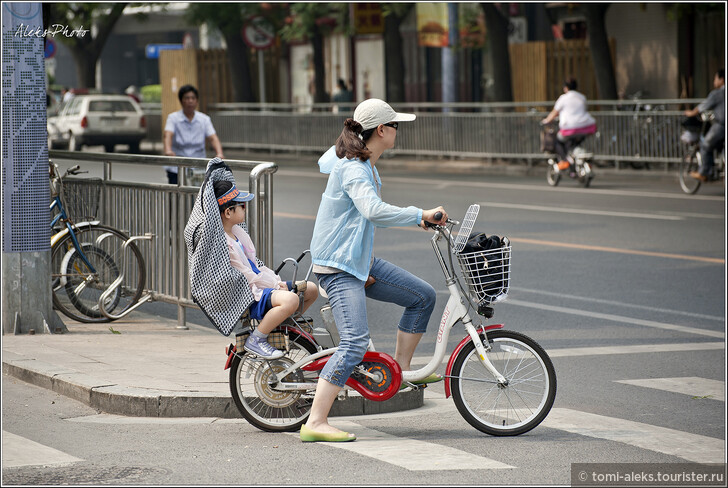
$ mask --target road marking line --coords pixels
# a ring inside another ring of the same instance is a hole
[[[652,425],[564,408],[553,408],[542,424],[542,426],[600,439],[610,440],[657,452],[679,457],[693,462],[706,463],[721,463],[725,462],[724,440]]]
[[[536,211],[558,213],[564,213],[584,215],[595,215],[631,218],[653,219],[660,220],[686,220],[682,216],[671,215],[649,214],[632,212],[633,213],[609,211],[570,208],[566,208],[549,206],[541,206],[509,203],[487,202],[479,202],[480,206]]]
[[[625,354],[639,354],[665,352],[681,352],[711,350],[725,350],[725,343],[721,342],[712,342],[684,343],[663,344],[650,344],[632,345],[593,347],[581,347],[549,349],[546,350],[550,358]],[[412,365],[427,365],[432,356],[415,356],[412,360]],[[446,364],[449,360],[449,355],[443,359],[441,364]]]
[[[3,430],[2,433],[2,465],[3,469],[10,467],[33,466],[45,466],[69,464],[83,461],[83,459],[77,458],[63,452]]]
[[[627,354],[640,354],[662,352],[679,352],[709,350],[725,350],[725,344],[721,342],[703,342],[699,343],[654,344],[616,346],[592,347],[583,347],[552,349],[547,350],[548,355],[552,358],[561,357],[568,357],[602,355]]]
[[[518,306],[568,314],[577,315],[611,321],[638,325],[666,330],[671,330],[691,334],[701,335],[718,338],[724,338],[726,333],[719,331],[714,331],[678,325],[662,323],[653,321],[638,319],[611,314],[606,314],[544,304],[539,304],[513,299],[509,299],[503,302]]]
[[[697,313],[680,311],[676,310],[626,303],[618,301],[608,300],[591,297],[584,297],[571,294],[566,295],[562,292],[551,292],[543,290],[523,288],[521,287],[510,287],[511,292],[522,292],[538,294],[548,296],[558,297],[570,300],[576,300],[613,305],[625,308],[632,308],[654,312],[658,312],[670,315],[681,315],[689,317],[723,322],[726,318],[722,316],[715,316]],[[442,290],[437,293],[445,293],[449,294],[449,290]]]
[[[379,431],[365,427],[356,422],[336,419],[330,419],[330,423],[336,427],[343,430],[353,432],[357,435],[357,440],[352,442],[334,443],[324,443],[328,447],[333,447],[346,450],[361,455],[404,468],[410,471],[430,471],[476,469],[511,469],[515,467],[485,457],[443,445],[418,440],[395,436]],[[288,434],[299,436],[298,432]]]
[[[556,241],[548,241],[524,238],[510,237],[511,242],[530,244],[541,246],[561,247],[565,248],[614,253],[644,256],[694,261],[718,264],[724,264],[726,260],[719,258],[714,258],[691,255],[686,255],[636,250],[579,244],[574,244]],[[274,212],[274,217],[307,220],[315,220],[316,216],[284,212]],[[423,232],[423,229],[415,226],[411,227],[390,227],[390,229],[397,230]]]
[[[515,184],[499,182],[491,183],[480,181],[476,178],[467,181],[463,180],[450,180],[388,176],[386,182],[431,186],[437,186],[443,188],[451,186],[462,186],[480,188],[490,188],[500,190],[521,190],[528,191],[570,193],[584,193],[592,195],[633,196],[638,196],[644,198],[660,198],[686,200],[725,201],[725,196],[695,195],[687,195],[682,193],[648,192],[641,190],[620,190],[591,188],[587,189],[581,188],[572,188],[561,186],[557,188],[544,185]],[[325,180],[329,176],[318,172],[288,169],[279,169],[276,174],[282,176],[320,178]]]
[[[675,378],[657,378],[626,380],[616,380],[616,382],[636,386],[655,389],[688,395],[700,398],[708,398],[720,401],[725,401],[725,383],[721,381],[697,377],[677,377]]]
[[[541,246],[546,246],[570,248],[574,249],[627,254],[644,256],[686,260],[720,264],[724,264],[726,260],[719,258],[714,258],[691,255],[686,255],[656,252],[633,250],[621,248],[613,248],[609,247],[567,243],[523,238],[518,238],[514,237],[510,238],[511,242],[530,244]]]

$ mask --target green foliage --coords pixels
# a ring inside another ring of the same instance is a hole
[[[677,21],[688,15],[695,14],[706,14],[719,13],[724,16],[725,8],[725,3],[673,3],[675,4],[670,4],[667,10],[667,18],[671,21]]]
[[[412,3],[382,3],[381,6],[383,15],[386,17],[392,15],[400,19],[404,19],[412,8],[416,5]]]
[[[287,41],[304,40],[309,38],[316,34],[325,36],[335,32],[350,33],[351,28],[348,21],[349,3],[292,3],[290,7],[290,14],[285,20],[284,25],[280,32],[283,39]]]
[[[144,102],[157,103],[161,102],[161,87],[161,84],[151,85],[141,86],[140,93]]]
[[[277,30],[283,27],[285,17],[288,13],[288,5],[276,3],[201,3],[190,3],[183,18],[191,25],[200,25],[206,23],[216,28],[225,35],[237,35],[245,24],[252,18],[256,16],[261,16],[268,20]]]

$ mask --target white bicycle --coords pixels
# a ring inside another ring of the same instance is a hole
[[[519,435],[529,431],[541,423],[550,411],[556,395],[556,374],[550,358],[538,343],[524,334],[503,329],[503,324],[489,325],[475,324],[470,313],[479,321],[493,316],[492,304],[505,299],[509,290],[511,247],[506,237],[498,248],[468,252],[464,250],[479,211],[479,205],[471,205],[456,237],[450,232],[458,222],[449,219],[446,226],[433,225],[432,247],[443,271],[450,296],[439,324],[434,354],[427,365],[417,370],[403,371],[391,356],[374,350],[373,344],[345,384],[369,400],[386,401],[397,393],[403,383],[410,388],[423,388],[413,383],[434,373],[445,357],[449,334],[456,324],[461,323],[467,334],[452,352],[446,367],[444,387],[446,397],[452,397],[461,415],[476,429],[495,436]],[[269,341],[287,353],[282,359],[269,361],[247,353],[240,346],[245,340],[245,334],[237,336],[237,347],[231,344],[227,349],[231,393],[238,409],[251,424],[265,431],[297,431],[309,415],[319,372],[337,349],[321,347],[314,337],[311,325],[299,313],[295,315],[271,334]],[[333,344],[338,344],[338,334],[332,320],[326,320],[328,303],[321,310]],[[455,256],[467,288],[463,287],[453,265]],[[442,239],[448,244],[447,263],[440,248]],[[306,279],[312,274],[310,266]]]

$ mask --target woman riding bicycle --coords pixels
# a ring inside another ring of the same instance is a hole
[[[422,225],[424,221],[441,224],[446,223],[447,215],[442,207],[426,210],[415,207],[399,207],[385,203],[380,196],[381,182],[375,164],[384,151],[394,146],[399,123],[416,119],[414,114],[396,113],[384,100],[368,99],[358,105],[352,118],[346,120],[341,134],[335,144],[319,159],[320,171],[330,175],[317,215],[311,243],[311,254],[317,279],[329,298],[340,337],[339,348],[321,372],[309,417],[300,434],[302,441],[350,441],[357,437],[328,425],[328,415],[334,401],[355,367],[362,359],[370,342],[366,311],[366,297],[397,304],[405,307],[398,329],[395,359],[404,370],[409,370],[414,351],[424,333],[435,303],[435,290],[431,285],[408,272],[384,260],[372,256],[375,227]],[[433,374],[420,383],[439,381],[442,377]],[[433,218],[437,212],[443,212],[440,221]]]
[[[596,133],[596,121],[587,110],[586,97],[576,90],[578,84],[574,78],[566,78],[563,87],[564,94],[559,97],[549,115],[541,121],[542,125],[548,124],[559,116],[559,130],[555,144],[555,151],[559,159],[559,171],[570,167],[572,174],[575,170],[574,163],[568,156],[574,142],[586,135]]]

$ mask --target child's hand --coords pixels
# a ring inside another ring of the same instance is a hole
[[[281,281],[279,281],[277,286],[279,287],[277,288],[283,290],[288,291],[288,287],[286,283]]]

